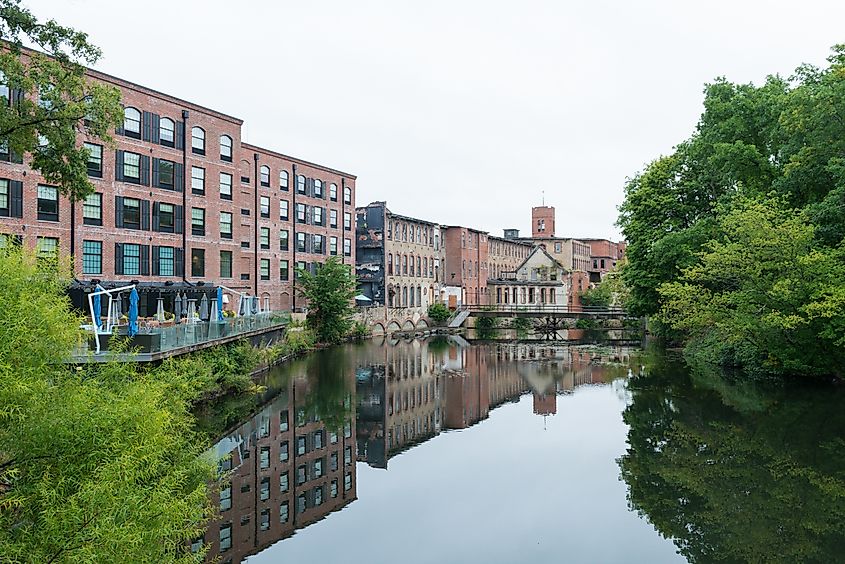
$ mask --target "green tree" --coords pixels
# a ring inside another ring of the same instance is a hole
[[[205,448],[192,429],[193,421],[179,387],[153,373],[139,370],[133,363],[93,363],[76,369],[62,361],[82,337],[79,317],[72,313],[66,292],[70,269],[64,264],[44,264],[27,251],[14,247],[0,252],[0,555],[3,562],[176,562],[201,561],[201,555],[191,555],[188,541],[200,535],[208,507],[206,482],[213,477],[213,464],[200,456]]]
[[[0,0],[0,38],[4,43],[0,53],[0,80],[3,96],[12,103],[0,103],[0,141],[7,150],[16,155],[29,155],[31,167],[39,172],[47,182],[57,185],[62,193],[74,199],[79,199],[94,191],[87,174],[88,150],[76,144],[80,134],[98,138],[107,144],[112,143],[111,131],[123,121],[119,90],[115,88],[86,78],[84,64],[93,64],[100,58],[100,51],[88,42],[86,34],[60,25],[53,20],[41,23],[28,9],[19,6],[19,0]],[[35,45],[44,53],[21,49],[24,40]]]
[[[428,315],[431,320],[438,324],[441,324],[447,320],[451,316],[451,312],[445,304],[441,303],[436,303],[430,305],[428,309]]]
[[[297,273],[298,289],[307,300],[308,306],[307,323],[315,332],[319,341],[327,343],[337,343],[348,335],[353,326],[352,317],[355,311],[353,299],[356,291],[356,281],[348,265],[342,264],[337,257],[331,257],[313,274],[301,269]]]

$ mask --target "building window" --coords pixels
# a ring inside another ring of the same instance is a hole
[[[350,464],[352,460],[352,451],[351,446],[346,446],[344,449],[344,463],[346,464]]]
[[[174,184],[174,164],[172,161],[164,160],[158,160],[158,177],[153,181],[156,186],[172,189]],[[155,174],[155,161],[154,159],[154,176]]]
[[[201,208],[192,208],[191,217],[192,235],[201,236],[205,236],[205,209]]]
[[[330,454],[329,461],[329,472],[333,472],[337,471],[338,467],[338,453],[335,451]]]
[[[313,489],[314,495],[314,506],[320,506],[323,501],[323,486],[318,486]]]
[[[306,252],[306,234],[300,232],[296,234],[296,252]]]
[[[337,201],[337,185],[333,183],[331,183],[329,189],[329,197],[331,201]]]
[[[163,246],[158,248],[158,275],[163,276],[175,276],[175,271],[174,248]]]
[[[102,242],[85,240],[83,243],[83,274],[102,274]]]
[[[313,235],[313,248],[312,252],[316,254],[325,254],[324,245],[324,236],[317,234]]]
[[[306,436],[300,436],[296,438],[297,442],[297,455],[304,455],[306,452]]]
[[[232,213],[228,212],[224,212],[220,211],[220,234],[221,238],[228,239],[232,239]]]
[[[288,410],[282,410],[280,413],[280,432],[284,432],[288,431],[289,427],[289,414]]]
[[[232,149],[233,143],[231,137],[225,135],[221,135],[219,139],[220,147],[220,159],[228,162],[232,162]]]
[[[288,230],[280,230],[280,250],[285,251],[289,250],[289,234]]]
[[[83,203],[83,223],[86,225],[102,225],[102,194],[98,193],[94,193],[87,196]]]
[[[387,272],[388,276],[393,275],[393,256],[392,254],[388,254],[387,259]]]
[[[306,499],[306,495],[304,493],[297,496],[297,513],[299,514],[304,513],[307,507]]]
[[[221,278],[232,278],[232,251],[220,251],[220,274]]]
[[[301,485],[305,483],[306,479],[306,469],[305,465],[301,465],[297,467],[296,476],[296,481],[297,485]]]
[[[141,201],[134,198],[123,198],[122,227],[133,229],[140,229],[141,225]]]
[[[220,512],[225,511],[231,509],[231,500],[232,492],[231,483],[221,487],[220,494]]]
[[[101,178],[102,176],[102,146],[100,145],[88,143],[84,143],[84,147],[88,150],[87,171],[89,176]]]
[[[286,440],[280,444],[280,449],[279,462],[287,462],[289,458],[289,444]]]
[[[280,200],[280,220],[289,221],[289,202],[286,200]]]
[[[270,249],[270,227],[260,227],[260,248],[264,250]]]
[[[259,459],[260,463],[260,469],[265,469],[269,468],[270,454],[270,446],[260,447]]]
[[[39,185],[38,190],[37,211],[39,220],[52,221],[59,221],[59,213],[58,192],[56,188],[51,186]]]
[[[192,153],[203,155],[205,155],[205,131],[201,128],[196,126],[192,128]]]
[[[286,170],[281,170],[279,176],[280,189],[285,191],[289,190],[289,174]]]
[[[199,195],[205,195],[205,169],[200,167],[192,167],[191,174],[192,194]]]
[[[124,109],[124,132],[126,136],[133,137],[139,139],[141,138],[141,112],[133,107],[128,107]]]
[[[270,217],[270,197],[260,196],[260,211],[261,217],[266,218]]]
[[[232,200],[232,174],[220,172],[219,176],[220,198],[226,200]]]
[[[351,190],[349,187],[344,187],[344,203],[346,204],[350,204],[352,203]]]
[[[330,210],[329,211],[329,226],[332,228],[337,228],[338,226],[338,214],[337,210],[333,209],[332,209]]]
[[[9,201],[10,197],[9,180],[7,179],[0,179],[0,216],[8,217],[10,214],[10,205]]]
[[[172,147],[174,146],[175,134],[175,122],[169,118],[161,117],[159,123],[159,138],[160,144]]]
[[[348,472],[345,474],[344,481],[344,489],[345,491],[349,491],[351,489],[352,485],[352,474]]]
[[[323,185],[322,181],[318,179],[314,179],[314,183],[313,196],[316,198],[323,198]]]
[[[296,222],[302,224],[306,223],[306,208],[305,204],[298,203],[296,206]]]
[[[289,501],[283,501],[280,506],[280,522],[283,524],[288,522],[289,518]]]
[[[191,275],[194,277],[203,277],[205,274],[205,262],[204,249],[193,248],[191,251]]]
[[[123,152],[123,180],[130,182],[140,183],[140,161],[141,159],[139,154],[128,152]]]
[[[338,254],[338,241],[337,237],[333,236],[332,235],[329,239],[329,249],[330,255],[335,256]]]
[[[346,230],[351,230],[351,224],[352,226],[351,217],[351,213],[347,212],[344,212],[344,217],[343,222],[345,231]]]
[[[280,280],[285,281],[289,280],[289,264],[288,260],[280,260]]]
[[[122,248],[123,250],[123,275],[140,275],[140,245],[136,244],[123,244]]]
[[[262,509],[260,516],[260,530],[265,531],[269,529],[270,525],[270,509]],[[268,488],[268,499],[269,497],[269,486]]]
[[[330,486],[330,496],[335,499],[338,495],[338,481],[335,479],[331,481]]]
[[[306,194],[306,179],[304,175],[297,175],[296,179],[296,183],[297,193],[302,194]]]
[[[232,528],[231,524],[220,525],[219,533],[220,545],[220,551],[223,552],[231,548],[231,528]]]
[[[270,259],[261,259],[260,266],[260,274],[261,280],[270,280]]]
[[[175,207],[173,204],[161,203],[157,203],[158,215],[158,232],[174,232],[175,222]]]
[[[261,186],[268,187],[270,186],[270,168],[263,164],[260,168],[260,180]]]
[[[344,242],[344,256],[351,256],[351,240],[345,237]]]
[[[313,224],[316,225],[323,226],[323,209],[320,207],[313,207]]]

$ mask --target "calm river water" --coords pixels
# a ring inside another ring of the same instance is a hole
[[[544,343],[469,343],[458,336],[424,341],[382,341],[334,348],[279,367],[266,376],[267,393],[259,399],[243,398],[216,406],[201,420],[208,433],[222,438],[214,447],[228,476],[212,499],[221,510],[203,538],[217,562],[374,563],[659,562],[842,562],[845,552],[845,391],[825,386],[740,384],[713,373],[691,372],[679,359],[612,346],[572,346]]]

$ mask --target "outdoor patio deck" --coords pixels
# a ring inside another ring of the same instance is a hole
[[[290,315],[286,312],[271,312],[263,314],[225,319],[221,322],[207,322],[185,323],[167,327],[148,327],[141,323],[137,334],[129,340],[127,352],[116,352],[108,350],[110,342],[117,337],[110,334],[100,334],[101,353],[96,355],[92,331],[87,332],[88,340],[72,353],[69,363],[105,362],[115,360],[134,362],[152,362],[243,339],[254,339],[266,334],[270,340],[276,337],[275,333],[284,330],[290,320]],[[118,329],[118,338],[127,339],[124,326]]]

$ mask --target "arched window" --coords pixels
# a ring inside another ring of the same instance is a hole
[[[220,157],[222,161],[232,162],[232,151],[233,145],[232,138],[227,135],[221,135],[219,139],[220,149]]]
[[[302,194],[306,194],[306,177],[303,175],[297,175],[296,180],[296,185],[297,193]]]
[[[260,168],[260,180],[261,186],[268,187],[270,186],[270,168],[263,164]]]
[[[408,301],[408,288],[404,286],[402,288],[402,307],[407,307]]]
[[[417,272],[416,273],[418,277],[422,276],[421,263],[421,259],[418,255],[416,261],[416,268]]]
[[[344,203],[347,204],[352,204],[351,188],[345,186],[344,191]]]
[[[387,259],[387,274],[389,275],[393,275],[393,255],[389,253]]]
[[[407,255],[403,255],[402,258],[402,274],[407,275],[407,259],[408,259]]]
[[[281,170],[279,176],[280,189],[285,191],[289,190],[289,173],[285,170]]]
[[[337,185],[333,183],[331,183],[329,189],[329,196],[332,201],[337,201],[338,197],[337,189]]]
[[[203,155],[205,155],[205,131],[201,127],[195,126],[192,129],[192,153]]]
[[[428,268],[428,257],[423,257],[423,265],[422,276],[427,276]]]
[[[169,118],[165,117],[161,117],[159,123],[159,139],[161,144],[169,146],[174,146],[175,140],[175,122]]]
[[[409,275],[413,277],[415,275],[414,272],[414,257],[412,253],[410,256],[409,263],[410,261],[410,271]]]
[[[410,286],[409,299],[409,307],[414,307],[415,303],[415,295],[414,288]]]
[[[133,107],[128,107],[124,109],[124,133],[128,136],[135,137],[140,139],[141,135],[141,112]]]
[[[420,308],[422,305],[422,291],[421,286],[417,286],[417,304]]]

